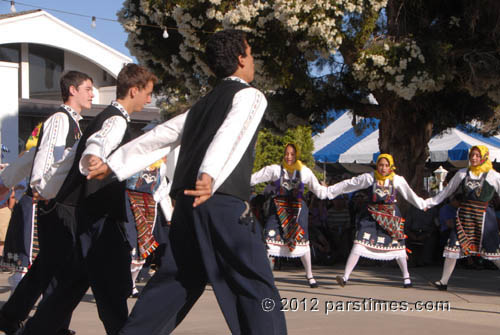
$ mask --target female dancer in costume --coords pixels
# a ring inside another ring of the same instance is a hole
[[[396,197],[397,193],[419,209],[425,209],[425,201],[416,195],[404,178],[394,173],[395,168],[392,155],[382,153],[377,159],[375,171],[342,181],[328,188],[335,196],[369,188],[371,194],[367,206],[359,216],[357,223],[355,240],[346,264],[344,275],[335,277],[337,281],[342,288],[347,282],[360,256],[378,260],[396,260],[402,272],[403,278],[403,287],[407,288],[412,286],[407,266],[404,227],[404,221],[396,204]]]
[[[455,267],[457,259],[477,255],[489,260],[500,268],[500,242],[499,231],[494,209],[488,206],[495,193],[500,193],[500,174],[493,169],[489,156],[489,149],[485,146],[480,145],[472,147],[469,153],[469,167],[459,170],[444,189],[437,195],[426,200],[427,207],[431,207],[440,203],[445,199],[454,194],[458,196],[461,200],[457,213],[455,225],[451,232],[443,253],[445,260],[441,279],[433,284],[440,290],[447,290],[448,281]]]
[[[167,242],[158,240],[158,235],[165,236],[165,234],[153,234],[160,229],[164,229],[165,224],[159,221],[165,218],[169,223],[173,210],[170,198],[168,194],[170,189],[168,181],[166,177],[166,166],[163,160],[159,160],[147,168],[137,173],[127,180],[127,187],[126,194],[128,223],[126,226],[128,239],[132,247],[131,273],[133,286],[132,297],[138,297],[139,293],[135,284],[137,278],[148,256],[152,254],[159,245]],[[164,215],[159,215],[157,209],[159,203]]]
[[[265,227],[266,241],[268,248],[268,255],[278,257],[300,257],[306,272],[306,278],[311,288],[315,288],[318,286],[313,276],[312,270],[308,231],[308,209],[303,199],[304,184],[320,199],[325,199],[328,195],[328,188],[321,185],[310,169],[298,160],[299,154],[297,146],[291,143],[286,145],[282,165],[268,165],[251,176],[251,185],[270,181],[274,181],[274,198],[269,212],[273,213],[267,219]]]

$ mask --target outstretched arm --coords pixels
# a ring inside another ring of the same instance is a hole
[[[320,184],[318,180],[312,171],[307,166],[303,166],[301,170],[301,176],[303,183],[320,199],[324,199],[329,198],[334,195],[329,192],[329,188]]]
[[[114,172],[120,181],[124,180],[162,158],[166,156],[170,151],[174,149],[180,144],[184,124],[188,111],[157,126],[150,131],[120,147],[106,161],[101,163],[97,161],[88,167],[90,172],[89,179],[98,178],[104,174]]]
[[[407,182],[404,177],[397,175],[394,178],[394,185],[399,194],[406,200],[412,204],[412,205],[421,210],[425,210],[427,208],[426,201],[422,198],[417,195],[411,188]]]
[[[454,176],[450,181],[446,187],[439,193],[433,197],[425,200],[427,209],[437,205],[453,194],[460,184],[465,177],[467,172],[467,169],[460,169]]]
[[[258,171],[252,174],[250,183],[252,187],[253,186],[257,184],[276,180],[280,178],[281,168],[279,165],[269,165],[264,167]]]
[[[332,199],[342,194],[349,193],[359,190],[365,189],[373,184],[375,180],[374,179],[373,173],[366,173],[340,182],[328,187],[328,198]]]
[[[5,186],[7,190],[16,185],[23,179],[29,176],[32,169],[33,161],[35,156],[36,148],[35,146],[29,150],[31,151],[26,152],[11,163],[3,165],[3,166],[0,170],[0,185]]]

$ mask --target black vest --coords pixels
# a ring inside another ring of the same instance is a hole
[[[250,86],[234,80],[224,80],[192,107],[185,122],[181,142],[181,147],[175,171],[170,195],[175,199],[176,195],[186,189],[194,189],[199,169],[206,152],[216,133],[224,121],[232,106],[233,98],[237,92]],[[217,191],[218,192],[234,196],[245,201],[249,199],[251,193],[250,188],[250,180],[254,158],[254,146],[256,139],[256,134],[237,166]]]
[[[111,175],[103,180],[87,180],[85,176],[80,173],[79,164],[82,155],[86,147],[87,139],[95,133],[101,130],[103,123],[111,117],[116,116],[125,117],[116,107],[109,106],[96,116],[85,130],[78,145],[73,165],[66,178],[56,198],[56,202],[71,206],[82,206],[87,214],[91,216],[100,217],[106,215],[119,219],[125,219],[125,182],[119,182],[115,176]],[[126,131],[119,146],[123,145],[132,139],[128,126]]]
[[[65,148],[69,148],[73,146],[79,139],[81,135],[79,126],[78,124],[64,107],[57,108],[57,110],[50,114],[44,122],[49,118],[55,114],[61,112],[67,115],[69,124],[68,132],[66,138]],[[39,151],[40,146],[42,139],[44,135],[43,128],[43,124],[42,124],[38,138],[35,154],[35,158]],[[33,196],[33,191],[30,185],[28,185],[27,195]],[[29,180],[31,181],[31,177],[33,173],[33,169],[31,171]]]
[[[255,156],[255,148],[258,132],[255,132],[254,136],[238,164],[221,186],[220,186],[216,192],[225,194],[232,195],[244,201],[250,201],[251,189],[250,185],[251,177]]]

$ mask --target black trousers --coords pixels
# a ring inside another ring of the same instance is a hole
[[[39,297],[43,294],[43,298],[39,305],[42,306],[55,289],[58,283],[64,275],[65,265],[73,256],[74,244],[75,239],[72,227],[71,228],[75,213],[74,208],[61,205],[52,205],[50,210],[41,205],[38,212],[38,234],[40,251],[32,265],[26,274],[19,283],[12,295],[3,306],[1,312],[8,320],[16,323],[25,320],[34,306]],[[58,323],[58,327],[54,332],[60,329],[68,329],[71,319],[71,313],[69,313]]]
[[[35,314],[26,324],[23,334],[53,334],[60,326],[60,322],[71,314],[83,297],[90,286],[96,301],[99,316],[106,330],[109,335],[117,334],[127,320],[128,314],[127,299],[131,293],[132,285],[130,270],[131,257],[129,244],[127,242],[120,221],[107,217],[97,219],[87,218],[83,215],[79,215],[79,223],[87,222],[89,230],[81,234],[72,257],[65,267],[65,274],[58,283],[54,291],[38,309]]]
[[[216,194],[198,208],[192,208],[193,198],[184,196],[178,196],[169,235],[169,240],[161,266],[145,287],[136,303],[127,323],[119,334],[126,335],[143,335],[168,334],[180,323],[203,292],[208,282],[212,285],[220,307],[232,334],[248,334],[269,335],[287,334],[284,313],[280,309],[280,298],[268,261],[265,246],[260,236],[260,227],[253,227],[241,223],[239,219],[245,208],[244,202],[234,197],[225,195]],[[275,309],[269,312],[262,310],[266,299],[272,299],[276,305]]]

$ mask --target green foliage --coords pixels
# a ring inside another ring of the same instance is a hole
[[[276,164],[280,164],[283,157],[284,148],[283,147],[284,145],[281,137],[272,133],[269,129],[263,129],[259,131],[256,148],[256,154],[254,163],[253,172],[255,172],[268,165]]]

